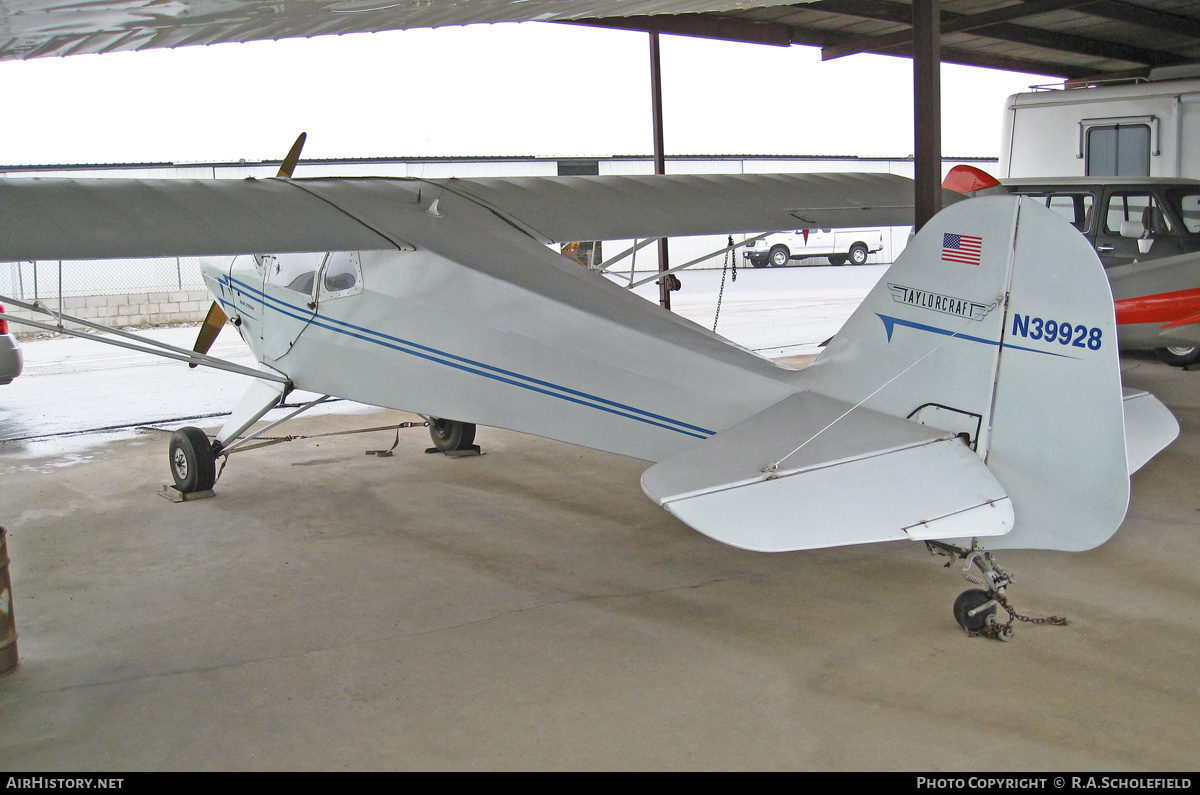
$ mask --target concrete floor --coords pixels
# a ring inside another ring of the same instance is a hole
[[[154,494],[166,475],[166,435],[152,432],[67,454],[0,448],[0,524],[8,526],[21,666],[0,682],[0,770],[667,769],[1194,770],[1200,745],[1200,489],[1200,374],[1170,370],[1147,357],[1125,360],[1127,384],[1150,388],[1175,410],[1183,436],[1136,476],[1126,525],[1111,542],[1088,554],[1010,552],[999,558],[1019,579],[1009,595],[1023,613],[1067,615],[1070,627],[1019,625],[1009,644],[964,636],[950,616],[951,601],[966,584],[917,545],[881,545],[776,555],[745,553],[701,537],[650,503],[637,486],[644,463],[507,432],[480,429],[483,457],[456,459],[424,454],[425,430],[404,430],[394,458],[363,455],[393,441],[388,432],[300,441],[232,458],[212,499],[175,505]],[[398,421],[398,412],[298,420],[290,431],[308,434]]]

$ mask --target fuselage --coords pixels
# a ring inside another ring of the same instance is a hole
[[[405,225],[406,250],[243,256],[207,262],[206,283],[261,363],[288,376],[298,388],[396,409],[526,432],[657,462],[744,419],[798,390],[799,373],[776,365],[617,286],[555,252],[464,198],[446,195],[434,215],[415,203]]]

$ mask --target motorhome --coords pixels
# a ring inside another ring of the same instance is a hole
[[[1200,67],[1192,66],[1154,69],[1149,78],[1107,84],[1093,83],[1077,86],[1069,82],[1053,89],[1043,87],[1007,98],[998,178],[1095,176],[1200,178]]]

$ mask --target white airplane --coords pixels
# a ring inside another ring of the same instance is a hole
[[[1153,395],[1121,390],[1113,296],[1097,255],[1073,227],[1033,201],[1005,195],[953,203],[922,229],[812,366],[800,371],[776,365],[611,283],[547,247],[552,242],[747,232],[811,226],[899,225],[911,220],[911,182],[890,174],[482,179],[0,180],[0,261],[207,254],[204,276],[220,310],[196,346],[204,350],[226,315],[260,362],[247,393],[213,441],[193,427],[172,437],[169,464],[180,492],[210,490],[217,460],[245,443],[238,438],[294,388],[426,415],[438,449],[453,452],[471,446],[477,424],[511,429],[646,460],[642,488],[650,498],[699,532],[741,549],[774,552],[896,540],[919,540],[977,570],[986,588],[967,590],[954,605],[963,628],[1008,637],[995,615],[1008,579],[981,547],[1086,551],[1111,538],[1125,517],[1132,474],[1179,434],[1175,418]],[[172,349],[163,355],[213,365],[205,354]]]

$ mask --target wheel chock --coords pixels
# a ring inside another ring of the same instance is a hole
[[[435,447],[425,449],[425,454],[432,454],[441,453],[446,456],[455,458],[476,456],[483,455],[480,446],[476,445],[472,445],[466,448],[442,452]]]
[[[178,503],[214,497],[216,492],[212,489],[195,492],[186,493],[179,490],[176,486],[169,484],[164,484],[161,490],[156,494],[174,503]]]

